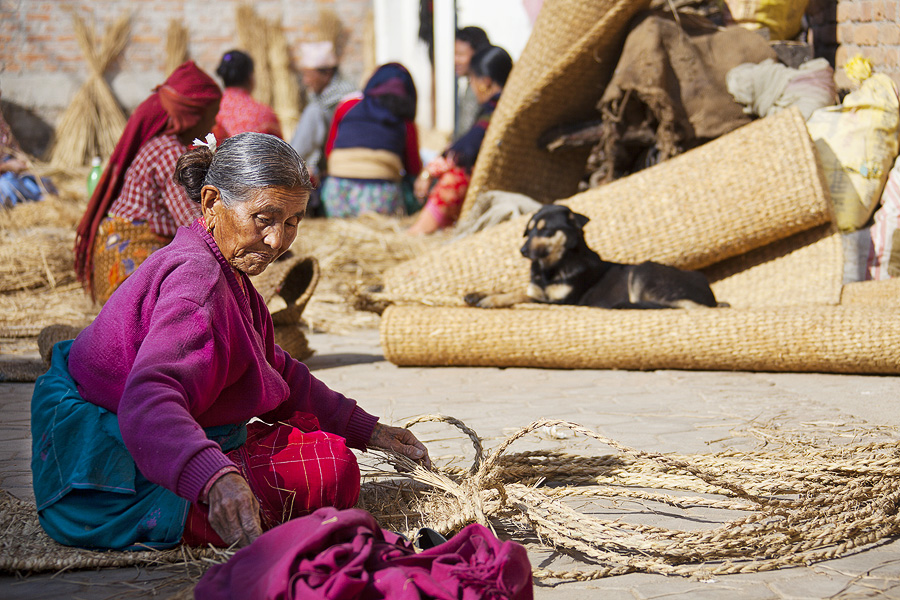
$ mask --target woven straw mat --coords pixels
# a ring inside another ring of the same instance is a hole
[[[538,147],[537,140],[548,127],[597,118],[596,105],[612,75],[628,28],[627,23],[636,13],[649,7],[651,0],[545,0],[528,41],[505,86],[479,154],[462,211],[463,216],[480,191],[496,189],[522,193],[542,202],[548,202],[574,194],[583,175],[589,148],[567,151],[551,154]]]
[[[196,559],[205,556],[214,556],[211,550],[190,548],[190,558],[179,548],[161,551],[152,550],[135,552],[115,551],[90,551],[61,545],[51,539],[41,528],[34,504],[19,500],[4,490],[0,490],[0,573],[23,572],[47,572],[67,569],[108,568],[140,565],[142,566],[181,562],[188,558]]]
[[[870,307],[808,306],[747,309],[715,309],[628,311],[566,306],[545,306],[533,304],[514,309],[485,309],[413,306],[390,306],[381,317],[381,342],[385,357],[397,365],[626,369],[678,369],[856,373],[900,373],[900,324],[895,309],[879,309]]]
[[[841,305],[860,306],[900,307],[900,279],[889,279],[887,280],[854,282],[843,285],[840,299]]]
[[[616,182],[577,195],[560,202],[591,218],[585,229],[586,243],[606,259],[622,263],[652,260],[694,270],[754,251],[830,222],[833,214],[820,163],[799,111],[792,110],[759,120],[698,148]],[[400,300],[422,300],[457,306],[466,292],[499,293],[523,289],[529,279],[529,263],[520,253],[527,216],[512,220],[440,248],[388,270],[384,275],[385,293]],[[794,288],[803,288],[799,298],[834,304],[839,298],[841,257],[827,252],[827,260],[812,272],[790,280]],[[734,265],[752,265],[757,257],[720,269],[715,280],[734,275]],[[751,294],[769,296],[768,303],[778,303],[778,290],[749,290]],[[791,274],[812,265],[812,261],[794,262]],[[777,257],[785,253],[777,247],[766,254]],[[810,279],[823,270],[828,271],[824,279]],[[729,285],[728,296],[741,286]]]

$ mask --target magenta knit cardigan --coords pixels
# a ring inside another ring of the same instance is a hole
[[[247,293],[242,292],[236,276],[205,229],[198,222],[179,229],[172,243],[153,253],[112,296],[93,323],[78,335],[69,354],[69,370],[84,399],[117,414],[123,440],[144,477],[195,503],[206,482],[223,467],[232,464],[216,443],[206,438],[203,427],[236,424],[257,417],[266,422],[289,421],[296,411],[315,414],[323,430],[345,437],[349,446],[364,450],[378,419],[358,407],[356,402],[332,390],[309,373],[308,368],[274,344],[273,322],[264,301],[245,275],[241,274]]]

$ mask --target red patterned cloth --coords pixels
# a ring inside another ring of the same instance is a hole
[[[441,156],[430,162],[426,168],[430,176],[436,181],[428,196],[424,210],[428,211],[437,221],[439,228],[445,228],[455,223],[459,217],[471,178],[469,170],[456,166],[452,160]]]
[[[245,89],[234,87],[227,87],[224,91],[216,121],[223,138],[246,132],[255,132],[274,135],[281,138],[282,132],[277,116],[272,108],[263,103],[256,101]]]
[[[126,172],[125,181],[121,192],[110,208],[109,215],[128,220],[145,220],[154,233],[172,238],[179,226],[187,226],[202,215],[199,205],[189,200],[183,188],[172,180],[177,160],[187,149],[175,135],[161,135],[152,139],[142,147]]]
[[[321,431],[315,416],[298,413],[291,421],[292,425],[269,425],[259,422],[249,423],[247,443],[227,455],[238,467],[259,502],[263,529],[267,530],[295,518],[309,514],[322,507],[350,508],[356,504],[360,491],[360,472],[355,456],[347,447],[342,437]],[[211,544],[222,547],[227,546],[209,525],[207,508],[203,505],[191,504],[184,533],[184,542],[189,545],[200,546]]]
[[[75,271],[78,278],[93,297],[91,286],[93,266],[92,251],[100,222],[108,216],[110,207],[119,195],[124,183],[126,172],[142,147],[153,138],[159,135],[178,135],[187,131],[199,122],[207,108],[221,100],[221,91],[216,83],[190,60],[181,65],[143,102],[132,113],[91,197],[86,210],[76,230],[75,257]]]

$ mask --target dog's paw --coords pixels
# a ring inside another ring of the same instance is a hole
[[[474,292],[466,294],[463,298],[464,302],[469,306],[477,307],[480,306],[480,302],[487,296],[481,293]]]

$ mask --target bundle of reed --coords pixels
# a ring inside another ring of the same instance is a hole
[[[277,115],[284,135],[288,137],[296,125],[301,111],[299,84],[296,75],[291,67],[290,50],[283,29],[277,20],[273,20],[268,23],[268,52],[269,66],[271,75],[273,100],[272,107]]]
[[[167,32],[165,74],[170,74],[179,66],[188,59],[188,33],[186,28],[179,19],[171,19],[169,25]]]
[[[126,118],[103,75],[111,63],[120,55],[128,41],[130,29],[130,15],[125,14],[107,27],[99,47],[93,30],[88,28],[79,14],[73,13],[73,24],[76,37],[89,66],[89,77],[77,93],[62,117],[56,132],[56,139],[50,158],[51,164],[58,167],[76,167],[88,164],[94,156],[106,157],[111,154],[126,123]]]
[[[236,25],[240,45],[253,58],[254,66],[255,87],[252,95],[257,100],[271,106],[273,97],[272,78],[269,62],[269,28],[265,19],[257,15],[253,6],[245,3],[237,5],[236,12]]]

